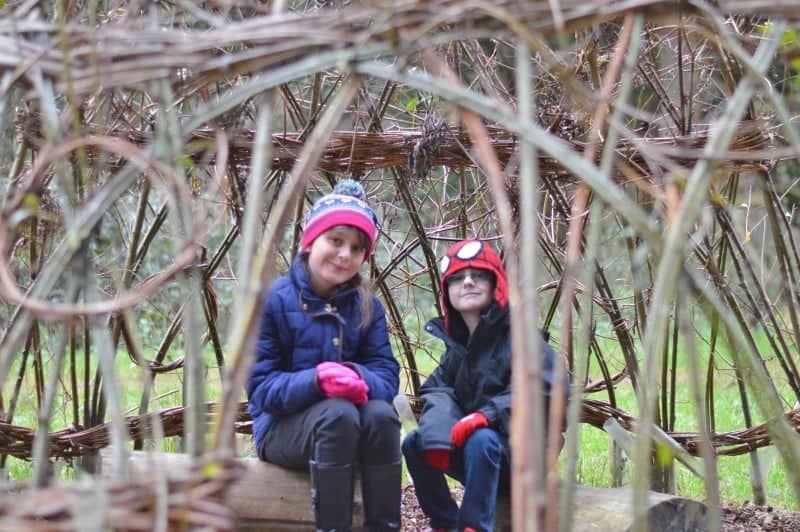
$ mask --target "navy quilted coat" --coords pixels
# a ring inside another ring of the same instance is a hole
[[[274,417],[290,415],[301,411],[326,398],[316,384],[316,365],[324,361],[346,362],[359,372],[369,387],[369,399],[391,401],[398,391],[399,381],[399,366],[393,355],[389,341],[384,310],[380,302],[373,295],[372,316],[368,326],[360,329],[361,316],[359,296],[356,287],[347,286],[329,298],[324,300],[313,293],[303,257],[299,254],[294,260],[289,273],[273,281],[263,305],[260,331],[256,349],[256,358],[247,383],[248,408],[253,420],[253,431],[256,448],[261,456],[262,443]]]

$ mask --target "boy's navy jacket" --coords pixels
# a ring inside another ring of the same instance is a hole
[[[495,303],[483,315],[473,334],[462,343],[447,335],[443,318],[434,318],[424,326],[428,332],[444,341],[446,350],[438,366],[420,388],[420,395],[423,401],[423,411],[420,418],[419,435],[422,449],[451,449],[450,433],[453,425],[465,415],[475,412],[482,412],[489,421],[489,426],[503,435],[509,435],[511,407],[511,344],[509,307],[500,308]],[[548,405],[554,381],[555,351],[542,339],[542,374]],[[564,393],[568,393],[569,381],[567,376],[563,385]]]
[[[374,295],[370,324],[360,329],[361,315],[358,289],[349,285],[326,300],[314,295],[303,257],[297,254],[288,274],[275,280],[270,287],[263,306],[260,331],[256,349],[256,358],[247,383],[248,409],[253,419],[253,431],[256,448],[260,452],[263,440],[274,417],[294,414],[325,398],[316,381],[316,365],[324,361],[344,362],[357,371],[369,387],[369,398],[391,402],[399,388],[399,366],[393,355],[389,341],[384,308]]]

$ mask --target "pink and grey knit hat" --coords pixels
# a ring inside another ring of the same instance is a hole
[[[336,226],[341,225],[352,226],[362,231],[367,237],[369,244],[364,260],[367,261],[373,250],[377,232],[377,217],[374,211],[365,201],[365,191],[362,185],[356,181],[348,178],[337,183],[332,193],[322,197],[313,205],[306,215],[301,245],[303,249],[308,248],[319,235]]]

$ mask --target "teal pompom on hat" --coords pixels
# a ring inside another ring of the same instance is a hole
[[[377,217],[374,211],[365,201],[366,194],[362,185],[353,179],[347,178],[336,184],[332,193],[324,196],[314,203],[306,215],[301,243],[303,249],[308,248],[318,236],[337,225],[346,225],[361,230],[370,242],[364,258],[365,262],[372,253],[377,235]]]
[[[348,178],[340,181],[335,186],[332,193],[336,195],[352,196],[362,201],[366,202],[366,193],[362,185],[358,181]]]

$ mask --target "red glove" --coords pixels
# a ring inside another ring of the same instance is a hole
[[[441,471],[447,471],[450,464],[450,451],[443,449],[434,449],[425,451],[426,459],[429,465]]]
[[[339,363],[331,362],[324,362],[317,365],[317,381],[321,390],[327,397],[347,399],[357,405],[361,405],[367,402],[369,389],[365,381],[352,369]]]
[[[453,427],[451,431],[451,442],[455,447],[459,447],[463,446],[467,439],[478,429],[488,427],[488,420],[484,414],[480,412],[474,412],[460,419]]]

